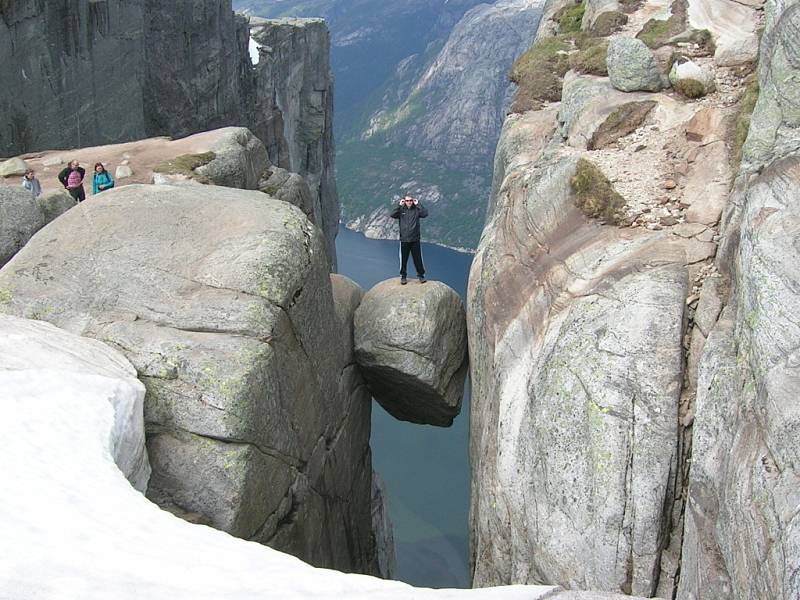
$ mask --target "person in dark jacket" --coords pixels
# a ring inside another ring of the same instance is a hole
[[[399,220],[399,225],[401,248],[401,284],[405,285],[407,281],[407,264],[410,253],[413,258],[414,264],[420,283],[426,283],[425,272],[421,251],[420,232],[420,219],[428,216],[428,210],[415,198],[406,194],[390,216]]]
[[[64,187],[77,202],[83,201],[86,197],[83,182],[85,175],[85,169],[79,166],[79,161],[73,159],[68,166],[59,173],[58,178]]]
[[[110,189],[114,187],[114,181],[112,177],[101,162],[95,163],[95,171],[93,177],[93,194],[98,194],[103,191]]]

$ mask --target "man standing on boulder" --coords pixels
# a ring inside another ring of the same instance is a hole
[[[420,232],[420,219],[428,216],[428,211],[418,200],[409,195],[405,195],[390,216],[399,220],[399,226],[401,249],[401,284],[405,285],[407,281],[407,264],[410,253],[413,258],[414,264],[420,283],[426,283],[425,272],[421,253]]]
[[[85,169],[79,165],[79,161],[73,160],[59,173],[58,178],[64,187],[77,202],[81,202],[86,199],[83,183],[85,175]]]

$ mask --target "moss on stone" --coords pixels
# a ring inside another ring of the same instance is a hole
[[[746,86],[745,91],[741,98],[735,125],[733,145],[734,149],[734,157],[735,165],[740,165],[742,158],[742,152],[745,141],[748,135],[752,116],[759,94],[759,86],[757,77],[752,77]]]
[[[0,305],[10,304],[13,297],[11,291],[7,289],[0,288]]]
[[[649,113],[658,103],[654,101],[637,101],[623,104],[615,109],[595,131],[587,146],[589,150],[601,149],[615,142],[620,138],[633,132],[642,124]]]
[[[577,32],[581,30],[581,25],[585,10],[585,1],[581,3],[565,7],[558,11],[554,17],[558,24],[558,31],[562,34],[567,34]]]
[[[618,11],[607,11],[599,15],[596,19],[590,30],[591,34],[598,37],[606,37],[617,31],[628,22],[628,17],[625,13]]]
[[[613,187],[610,181],[595,164],[585,159],[578,159],[575,175],[570,179],[570,185],[575,197],[576,205],[587,217],[601,219],[610,223],[618,224],[623,216],[625,200]]]
[[[672,14],[667,20],[651,19],[645,23],[642,29],[636,37],[641,40],[651,49],[655,49],[666,45],[671,38],[685,31],[687,27],[687,0],[675,0],[671,7]]]
[[[550,37],[537,42],[515,61],[511,68],[510,79],[519,86],[511,108],[512,112],[523,112],[540,108],[542,101],[557,101],[561,99],[562,77],[570,67],[567,54],[571,48],[571,44],[560,37]]]
[[[570,68],[580,73],[602,76],[607,76],[607,56],[608,44],[606,41],[593,39],[593,43],[587,45],[581,50],[569,56],[569,64]]]
[[[154,167],[153,171],[158,173],[183,175],[199,182],[207,184],[212,183],[210,179],[195,172],[196,169],[209,163],[217,157],[213,151],[199,154],[187,154],[178,156],[171,160],[165,161]]]
[[[676,91],[687,98],[694,99],[702,97],[706,94],[706,90],[705,86],[702,82],[689,78],[684,78],[677,80],[673,86]]]

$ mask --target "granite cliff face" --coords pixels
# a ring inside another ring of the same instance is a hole
[[[797,51],[798,4],[768,0],[756,76],[752,73],[755,50],[749,28],[720,15],[718,3],[700,0],[683,5],[549,2],[519,93],[543,94],[542,81],[558,85],[559,100],[508,117],[498,147],[487,223],[470,276],[468,314],[472,386],[471,457],[473,468],[471,526],[474,585],[533,582],[684,600],[797,597],[800,556],[796,518],[797,360],[798,260],[796,247],[798,187]],[[673,64],[691,64],[692,84],[665,78]],[[733,10],[744,12],[757,30],[762,6],[743,2]],[[568,73],[552,79],[542,78],[542,62]],[[605,20],[615,23],[608,33],[591,29]],[[673,91],[642,92],[671,84]]]
[[[93,146],[163,135],[178,137],[230,125],[248,127],[266,144],[272,165],[303,175],[312,192],[315,220],[326,234],[328,254],[332,258],[339,208],[333,174],[334,152],[332,140],[332,88],[327,27],[319,20],[260,22],[254,34],[268,50],[269,58],[252,66],[248,51],[250,29],[247,18],[233,13],[230,0],[196,0],[167,4],[150,0],[88,2],[80,0],[57,4],[27,1],[4,3],[0,11],[0,48],[6,58],[0,66],[0,79],[7,83],[0,92],[0,155],[9,156],[37,150]]]

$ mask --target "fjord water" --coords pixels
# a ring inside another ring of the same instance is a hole
[[[386,483],[397,551],[397,579],[419,586],[432,587],[469,587],[468,555],[469,464],[468,451],[469,391],[467,387],[461,413],[449,429],[397,421],[373,401],[371,444],[374,468]],[[351,278],[366,291],[379,282],[399,275],[399,242],[368,239],[362,234],[341,227],[336,241],[339,273]],[[446,283],[465,300],[468,275],[473,256],[423,242],[423,258],[428,278]],[[409,285],[420,285],[414,277],[413,263],[409,260]]]

